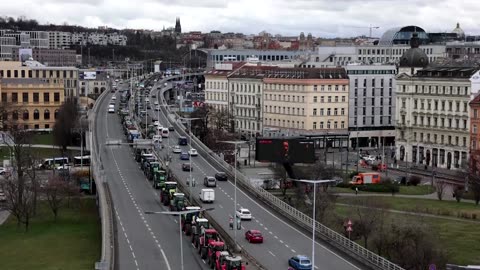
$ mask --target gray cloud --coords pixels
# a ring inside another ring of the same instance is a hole
[[[391,27],[406,25],[419,25],[427,31],[451,31],[458,20],[467,33],[478,34],[477,12],[480,8],[480,2],[472,0],[453,1],[448,0],[293,0],[146,0],[18,0],[2,3],[2,15],[17,17],[23,15],[41,22],[77,24],[92,27],[104,25],[120,28],[140,28],[157,30],[175,25],[175,17],[180,17],[183,31],[199,30],[206,32],[213,30],[249,33],[257,33],[265,29],[274,34],[297,35],[301,32],[311,33],[315,36],[342,37],[368,34],[369,26],[380,26],[372,32],[378,36]]]

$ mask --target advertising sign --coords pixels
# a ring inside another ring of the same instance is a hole
[[[95,80],[96,78],[96,72],[94,71],[87,71],[83,72],[83,79],[88,80]]]
[[[312,140],[300,138],[256,138],[256,160],[262,162],[292,163],[314,163],[315,161],[314,141]]]
[[[19,61],[24,62],[30,59],[31,58],[33,58],[33,53],[31,48],[22,48],[20,49],[19,50]]]

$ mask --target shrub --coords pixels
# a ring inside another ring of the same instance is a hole
[[[418,176],[414,175],[410,176],[408,184],[409,185],[416,186],[421,183],[421,180],[422,178]]]
[[[350,187],[354,190],[357,186],[359,191],[375,192],[388,193],[394,192],[395,193],[399,192],[399,186],[395,184],[385,184],[379,183],[381,184],[373,184],[357,185]]]
[[[342,183],[338,183],[336,186],[336,187],[343,188],[352,188],[353,185],[349,183],[345,182],[340,182]]]
[[[348,176],[349,178],[350,181],[355,175],[356,177],[357,173],[356,171],[355,171],[351,171]]]

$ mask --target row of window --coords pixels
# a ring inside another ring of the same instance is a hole
[[[393,94],[393,92],[392,88],[388,88],[388,95],[387,92],[387,88],[371,88],[371,96],[369,97],[374,97],[378,96],[383,97],[385,91],[385,96],[390,96],[390,98]],[[363,97],[367,97],[367,90],[365,87],[362,92],[363,93]],[[354,90],[354,96],[357,97],[358,97],[358,90],[356,87]],[[378,93],[378,94],[376,93],[377,91]]]
[[[463,119],[463,121],[460,121],[460,119],[444,118],[440,118],[439,122],[437,117],[436,117],[435,117],[413,116],[413,125],[415,126],[419,125],[420,126],[445,128],[466,129],[468,128],[466,119]],[[402,120],[403,122],[403,118],[402,116]],[[447,122],[444,121],[447,120]],[[455,122],[452,121],[455,120]],[[455,125],[452,124],[455,123]]]
[[[24,130],[29,130],[31,126],[27,124],[24,124],[23,127]],[[12,130],[17,130],[19,127],[19,125],[15,124],[16,125],[12,125]],[[40,125],[38,124],[34,124],[33,127],[33,129],[40,129]],[[9,129],[8,125],[4,124],[3,129],[5,130],[9,130]],[[45,124],[44,127],[46,129],[50,129],[50,124]]]
[[[448,103],[444,100],[443,100],[439,102],[439,100],[433,100],[433,110],[437,110],[446,111],[446,110],[451,111],[460,112],[461,108],[463,112],[468,112],[468,102],[464,101],[462,106],[460,101],[455,101],[455,103],[452,101],[448,101]],[[414,109],[418,109],[420,107],[421,110],[428,109],[426,110],[431,110],[432,108],[432,100],[428,99],[427,101],[426,99],[426,105],[428,106],[425,106],[425,100],[421,99],[418,103],[419,99],[414,99]],[[404,107],[404,99],[402,99],[402,108],[406,108]],[[448,107],[445,106],[448,105]],[[440,108],[439,106],[440,103]]]
[[[253,122],[242,120],[238,120],[236,121],[237,125],[237,128],[244,129],[252,130],[256,131],[260,131],[261,129],[261,123],[257,122]]]
[[[261,93],[261,84],[234,83],[230,83],[230,88],[233,92],[254,93]],[[290,84],[264,84],[264,88],[269,90],[292,91],[306,91],[306,85]],[[345,85],[313,85],[313,91],[334,91],[332,90],[346,92],[349,88]],[[228,84],[227,82],[207,81],[206,84],[206,89],[218,89],[227,90]]]
[[[371,112],[370,116],[380,115],[381,117],[384,113],[384,107],[371,107]],[[364,112],[361,114],[366,115],[367,115],[367,107],[363,107],[361,111]],[[388,115],[392,115],[392,107],[388,107]],[[357,116],[358,114],[358,109],[356,106],[354,109],[354,115]]]
[[[279,119],[265,118],[265,122],[270,126],[273,126],[289,128],[304,129],[305,127],[304,122],[302,121],[292,121],[283,119]],[[345,125],[345,121],[341,121],[339,126],[339,121],[329,121],[325,122],[321,121],[322,122],[313,122],[312,125],[311,129],[315,130],[320,129],[332,129],[330,128],[336,129],[340,128],[342,129],[346,128]]]
[[[384,106],[384,98],[369,98],[371,102],[368,105],[369,106],[376,106],[376,100],[380,101],[379,102],[379,106]],[[362,100],[362,106],[367,106],[367,98],[365,96]],[[356,107],[360,106],[358,104],[358,99],[356,96],[354,99],[354,106]],[[392,106],[392,97],[388,98],[388,105],[391,106]]]
[[[11,117],[12,120],[19,120],[19,116],[20,112],[17,110],[11,112],[11,115],[7,112],[3,112],[2,115],[2,119],[3,121],[7,121]],[[24,110],[21,115],[23,120],[29,120],[30,116],[30,114],[28,110]],[[50,111],[46,108],[43,113],[43,120],[49,120],[51,116],[50,115]],[[36,120],[40,120],[40,112],[38,109],[34,109],[33,114],[33,119]],[[57,119],[59,111],[57,108],[54,112],[54,119]]]
[[[453,85],[448,86],[442,85],[443,86],[437,85],[428,85],[428,87],[425,85],[415,85],[415,93],[431,94],[435,95],[439,94],[444,95],[457,95],[464,96],[469,94],[469,87],[467,86],[462,87],[460,86],[451,86]],[[402,92],[406,93],[407,89],[407,85],[401,85]]]
[[[372,77],[370,86],[373,87],[377,87],[376,82],[380,81],[380,87],[384,87],[384,78],[380,78],[380,80],[375,79],[377,78],[373,78]],[[360,79],[356,78],[354,80],[354,87],[358,87],[359,80]],[[391,87],[392,87],[393,83],[393,79],[391,77],[388,81],[388,86]],[[367,87],[367,78],[364,78],[363,81],[363,87]]]
[[[420,132],[418,138],[418,142],[432,143],[437,144],[445,144],[450,145],[467,147],[467,137],[462,137],[462,144],[460,145],[460,138],[459,136],[455,136],[455,141],[452,141],[453,137],[453,136],[450,135],[446,136],[447,140],[446,142],[445,140],[445,136],[443,135],[438,136],[437,134],[423,133]],[[416,143],[417,139],[417,132],[413,132],[413,139]]]
[[[361,54],[370,55],[376,55],[374,54],[381,55],[386,55],[384,54],[391,55],[389,54],[398,55],[403,55],[408,48],[396,49],[389,49],[391,48],[383,49],[375,49],[371,48],[373,49],[358,49],[358,54],[363,55]],[[423,51],[427,54],[432,54],[433,52],[433,48],[422,48]]]
[[[385,124],[392,125],[392,116],[379,116],[381,117],[377,117],[379,126],[380,125],[384,125],[384,118],[386,118]],[[369,124],[373,126],[374,124],[375,126],[375,116],[369,116],[368,118],[370,119]],[[368,117],[364,116],[362,118],[362,124],[364,127],[367,123],[367,118]],[[358,125],[357,118],[355,116],[353,125],[356,126]]]
[[[32,94],[32,100],[35,104],[40,102],[40,93],[36,93],[36,92],[32,93],[28,92],[22,92],[21,94],[23,103],[26,103],[30,102],[30,94]],[[18,103],[19,101],[19,93],[13,92],[10,96],[10,100],[8,100],[8,98],[7,93],[3,93],[1,94],[2,102],[7,102]],[[43,100],[42,102],[46,103],[50,102],[50,93],[43,93]],[[60,93],[58,92],[54,92],[53,95],[53,101],[56,102],[60,102]]]
[[[70,71],[65,70],[61,71],[62,70],[27,70],[24,69],[20,70],[0,70],[0,77],[5,78],[33,78],[33,73],[35,74],[35,78],[50,78],[54,77],[59,78],[75,78],[74,74],[74,70],[68,70]],[[63,75],[62,77],[60,76]],[[66,76],[69,75],[68,77]]]
[[[256,111],[252,109],[236,109],[235,112],[236,112],[236,116],[253,117],[255,117],[255,113],[257,113],[257,117],[261,116],[260,115],[260,112]]]

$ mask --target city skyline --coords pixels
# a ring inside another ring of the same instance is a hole
[[[401,1],[372,0],[368,1],[350,0],[342,0],[333,2],[306,0],[290,2],[285,0],[255,2],[251,0],[231,1],[220,1],[212,0],[200,1],[183,0],[172,3],[162,0],[141,0],[133,2],[125,0],[116,1],[112,0],[45,0],[40,3],[32,0],[20,0],[2,4],[4,16],[16,18],[20,16],[36,20],[42,24],[47,23],[77,25],[95,28],[99,26],[107,26],[119,29],[127,28],[157,30],[175,26],[175,17],[180,17],[183,32],[196,31],[208,32],[214,30],[225,32],[239,32],[247,34],[257,34],[264,30],[272,34],[297,35],[301,32],[310,33],[317,37],[347,37],[369,35],[369,26],[380,27],[372,30],[372,36],[379,37],[387,30],[395,26],[416,25],[422,27],[428,32],[451,32],[458,21],[467,34],[479,34],[474,12],[480,8],[480,4],[470,0],[459,3],[452,1],[415,0]],[[403,10],[402,16],[398,16],[399,10]],[[441,14],[454,14],[446,17]]]

